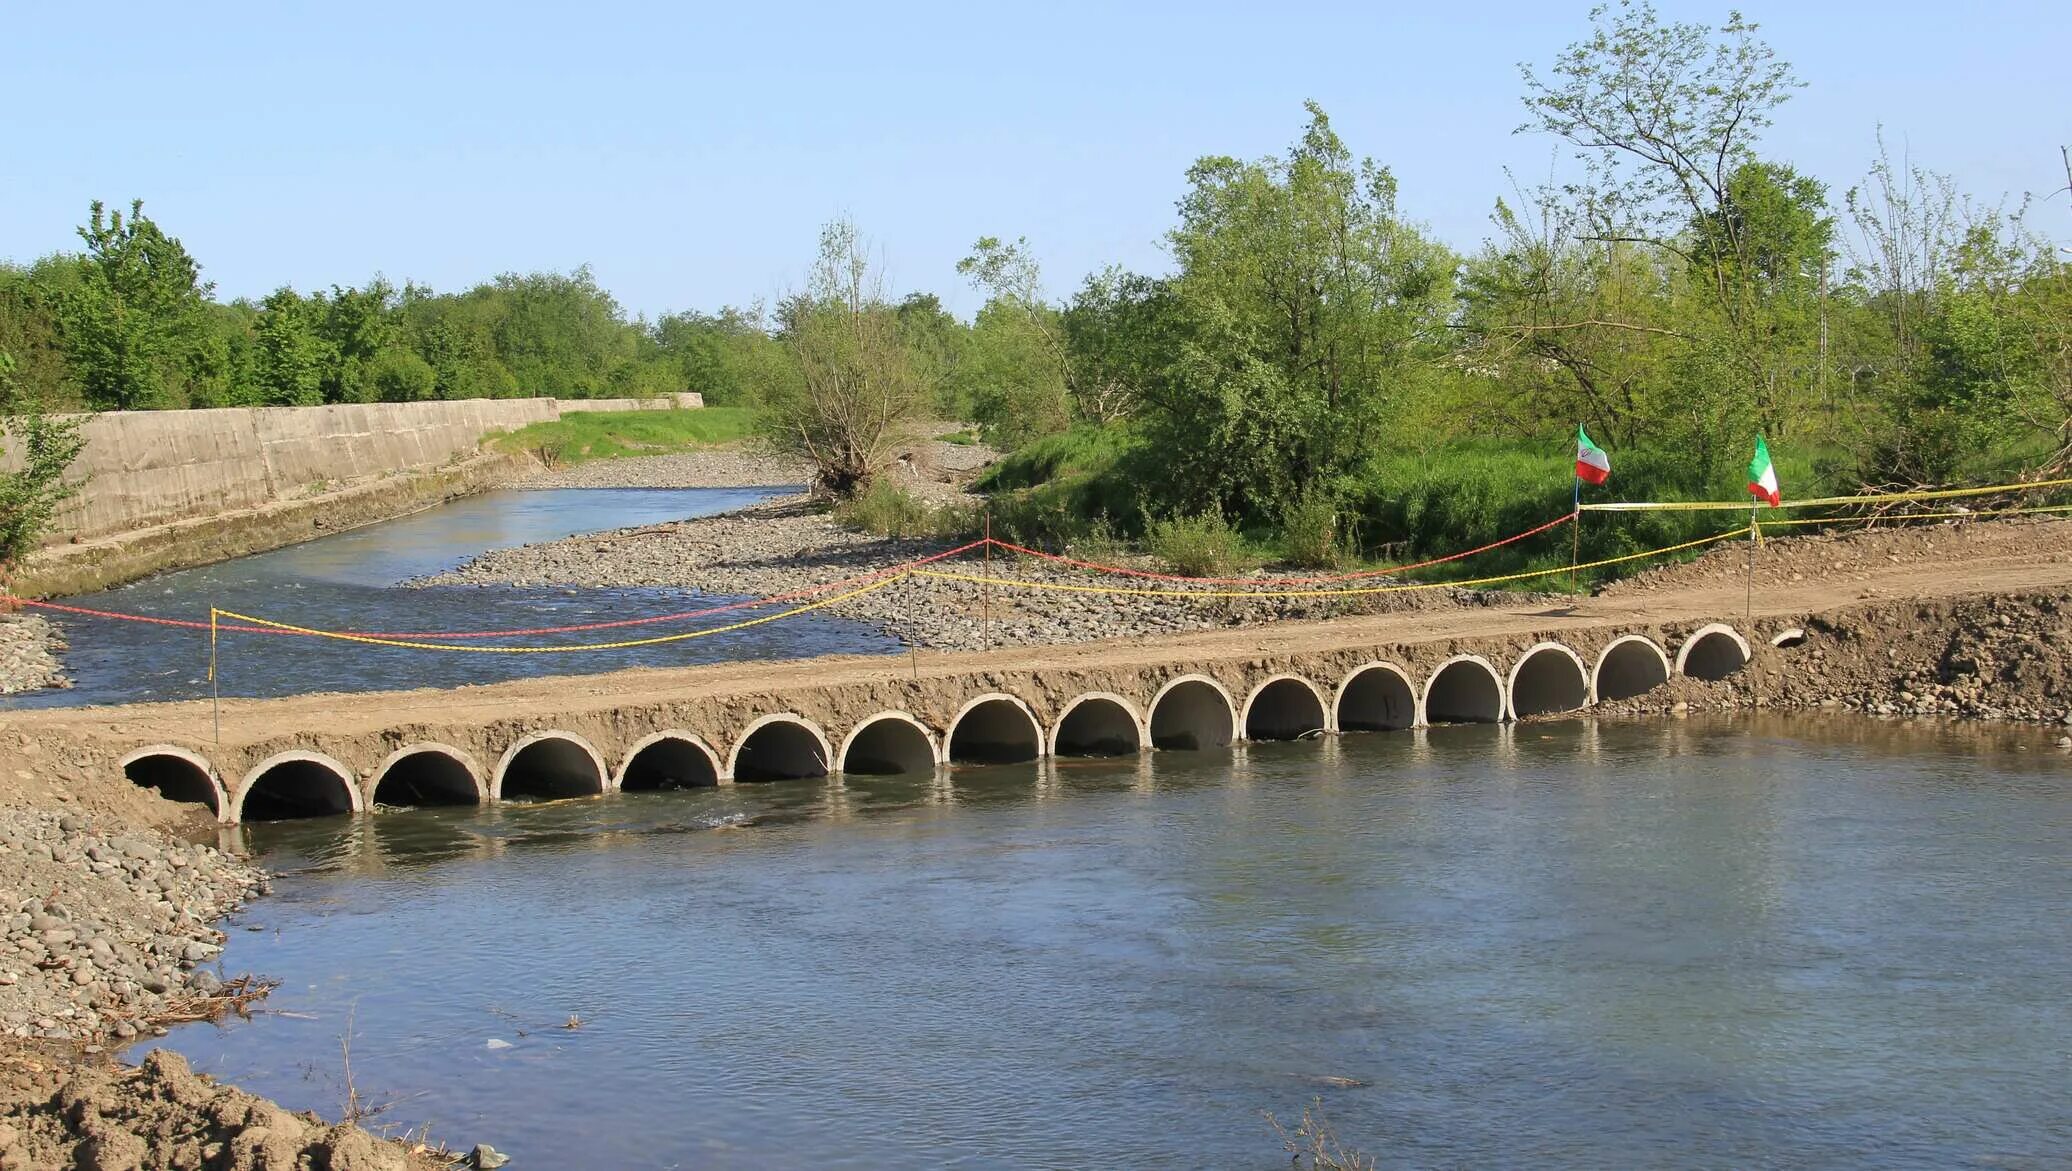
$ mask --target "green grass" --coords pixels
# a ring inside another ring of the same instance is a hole
[[[499,450],[531,452],[550,465],[568,466],[593,460],[674,453],[735,443],[753,433],[753,413],[750,408],[717,406],[701,408],[610,412],[572,412],[558,420],[536,423],[491,437],[490,443]]]

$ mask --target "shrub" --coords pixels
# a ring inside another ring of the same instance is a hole
[[[879,536],[905,539],[955,536],[973,532],[980,521],[973,509],[958,504],[936,505],[917,497],[881,476],[863,490],[836,505],[834,515],[838,523]]]
[[[1241,535],[1218,513],[1203,513],[1191,517],[1175,516],[1152,522],[1147,529],[1146,544],[1150,552],[1176,573],[1188,576],[1226,576],[1248,567],[1251,563]]]
[[[1338,533],[1338,517],[1336,503],[1328,492],[1313,488],[1305,491],[1284,509],[1282,518],[1281,553],[1284,560],[1293,565],[1306,568],[1331,568],[1339,562]]]

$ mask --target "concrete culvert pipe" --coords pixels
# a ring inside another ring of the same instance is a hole
[[[605,790],[605,772],[600,758],[587,744],[568,734],[548,733],[528,738],[508,751],[500,767],[496,793],[499,800],[528,799],[550,800],[598,794]]]
[[[821,777],[828,774],[830,753],[824,737],[802,720],[791,717],[764,717],[746,733],[736,747],[731,772],[736,781],[750,782],[773,781]]]
[[[1236,738],[1236,716],[1229,695],[1212,681],[1201,677],[1185,677],[1167,684],[1153,700],[1149,720],[1152,743],[1158,749],[1199,750],[1225,748]]]
[[[1391,731],[1413,728],[1417,721],[1417,707],[1414,690],[1408,677],[1401,669],[1391,664],[1373,664],[1356,670],[1342,686],[1337,705],[1337,726],[1340,731]]]
[[[1503,686],[1494,668],[1481,657],[1464,655],[1450,659],[1440,665],[1428,681],[1424,704],[1427,723],[1497,723],[1503,720],[1505,709]]]
[[[276,757],[255,767],[242,789],[235,812],[238,821],[272,821],[349,814],[360,810],[359,796],[348,772],[336,762],[317,755],[296,753]]]
[[[1570,648],[1558,643],[1541,643],[1529,649],[1513,667],[1508,688],[1513,719],[1581,710],[1588,705],[1590,697],[1588,678],[1583,662]]]
[[[1042,752],[1041,731],[1034,717],[1019,701],[1004,695],[980,697],[967,705],[953,723],[950,731],[948,756],[952,763],[1017,763],[1036,760]]]
[[[1623,700],[1636,697],[1667,683],[1670,676],[1670,664],[1666,651],[1646,636],[1630,635],[1613,641],[1600,656],[1594,671],[1593,690],[1599,702]]]
[[[927,731],[912,717],[899,713],[885,713],[869,719],[852,732],[841,751],[842,772],[864,775],[925,774],[935,771],[937,750]]]
[[[1140,751],[1142,747],[1141,729],[1138,717],[1121,697],[1105,694],[1088,694],[1076,698],[1067,705],[1053,734],[1053,755],[1072,756],[1123,756]]]
[[[718,785],[718,768],[712,755],[702,744],[687,736],[664,733],[650,737],[636,745],[622,765],[618,785],[623,791],[661,791]]]
[[[1751,658],[1749,646],[1739,633],[1724,624],[1711,624],[1696,631],[1680,645],[1677,660],[1678,673],[1701,680],[1714,681],[1724,679],[1740,670]]]
[[[442,746],[418,746],[397,752],[379,771],[372,792],[372,803],[394,807],[432,805],[472,805],[481,803],[484,796],[475,770],[453,750]]]
[[[1269,680],[1258,687],[1247,701],[1243,719],[1246,739],[1258,741],[1284,741],[1322,732],[1328,727],[1324,701],[1307,681],[1291,676],[1281,676]]]
[[[158,791],[166,799],[177,802],[202,804],[219,817],[223,814],[224,797],[218,778],[206,760],[188,751],[168,747],[161,749],[147,749],[131,755],[122,762],[124,773],[135,784]]]

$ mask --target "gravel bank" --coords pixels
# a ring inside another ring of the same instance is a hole
[[[946,550],[948,543],[884,539],[843,529],[803,494],[719,516],[589,535],[488,553],[452,571],[409,583],[418,586],[489,585],[671,588],[732,597],[771,597],[864,575]],[[991,645],[1047,645],[1406,609],[1515,604],[1521,597],[1451,590],[1329,598],[1251,600],[1213,597],[1214,587],[1186,588],[1201,598],[1097,594],[928,578],[910,578],[828,607],[828,611],[869,623],[910,645],[942,650],[972,650]],[[1031,585],[1087,586],[1093,580],[1083,573],[1039,562],[995,557],[989,575]],[[984,560],[970,555],[938,569],[988,576]],[[1124,585],[1169,591],[1170,583],[1134,581]]]
[[[223,992],[223,980],[206,966],[218,954],[223,937],[211,924],[267,886],[263,873],[208,847],[183,844],[159,834],[117,830],[73,814],[27,811],[0,811],[0,891],[5,891],[6,935],[0,945],[0,1035],[60,1040],[127,1039],[154,1028],[154,1022],[172,1013],[191,1014],[200,1001]]]
[[[68,647],[55,625],[38,616],[20,613],[0,614],[0,695],[51,687],[70,687],[70,680],[63,674],[59,656]]]
[[[803,460],[731,450],[714,450],[652,456],[594,460],[569,467],[538,471],[514,485],[523,488],[717,488],[781,486],[803,490],[812,477],[811,466]]]

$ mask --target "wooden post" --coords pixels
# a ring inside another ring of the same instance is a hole
[[[990,596],[991,554],[993,543],[991,532],[990,511],[988,507],[984,517],[984,571],[981,584],[982,598],[982,636],[984,649],[990,651],[991,647]]]
[[[212,606],[210,616],[210,648],[208,674],[212,692],[212,703],[215,744],[221,745],[220,702],[220,687],[218,679],[218,610]]]

